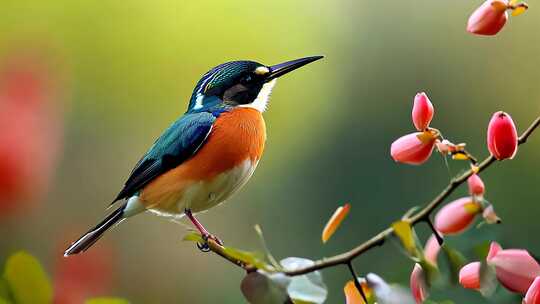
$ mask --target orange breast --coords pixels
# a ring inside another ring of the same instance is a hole
[[[174,204],[181,199],[184,192],[192,183],[211,180],[218,175],[234,168],[247,159],[255,162],[261,158],[264,148],[266,137],[266,129],[264,120],[260,112],[251,108],[237,108],[231,111],[221,114],[215,122],[208,138],[204,144],[194,156],[179,166],[163,174],[150,183],[142,190],[140,197],[149,208],[158,205],[170,209],[163,205]]]

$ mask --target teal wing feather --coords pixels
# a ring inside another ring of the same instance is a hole
[[[123,188],[119,193],[113,202],[132,196],[155,178],[171,169],[176,167],[194,155],[203,144],[210,133],[216,116],[208,112],[199,112],[184,115],[171,125],[156,141],[153,145],[143,157],[136,165],[125,183]]]

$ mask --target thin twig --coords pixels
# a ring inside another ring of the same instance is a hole
[[[348,268],[353,278],[355,287],[359,292],[365,303],[369,303],[368,302],[367,298],[363,290],[357,274],[352,264],[352,261],[348,262],[350,263],[347,263]]]

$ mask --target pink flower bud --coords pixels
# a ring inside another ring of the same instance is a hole
[[[513,158],[517,151],[518,139],[516,128],[512,119],[507,113],[500,111],[493,115],[489,123],[487,134],[487,144],[490,152],[497,160],[509,159]]]
[[[480,290],[481,274],[480,276],[481,262],[472,262],[462,267],[459,273],[459,282],[464,288],[471,289]]]
[[[489,263],[494,256],[500,251],[503,250],[501,246],[496,242],[492,242],[490,245],[490,250],[489,248],[488,254],[486,258],[486,261]]]
[[[431,155],[437,136],[436,132],[430,131],[419,132],[408,134],[399,138],[392,143],[391,148],[391,157],[397,162],[418,165],[424,163]]]
[[[467,31],[474,34],[483,35],[495,35],[502,29],[508,19],[508,15],[507,11],[508,7],[508,2],[501,0],[488,0],[475,10],[468,20]]]
[[[476,174],[472,174],[467,180],[468,184],[469,192],[471,195],[480,196],[484,194],[485,189],[484,184],[480,177]]]
[[[491,204],[484,208],[482,215],[487,224],[497,224],[501,223],[501,220],[497,215],[494,210],[493,205],[491,205]]]
[[[540,304],[540,277],[536,277],[532,284],[529,288],[523,301],[523,304]]]
[[[412,112],[412,119],[414,125],[418,131],[423,131],[427,130],[432,119],[434,114],[434,110],[433,106],[428,97],[424,92],[416,94],[414,101]]]
[[[420,264],[416,263],[411,274],[410,279],[410,286],[413,297],[417,304],[421,304],[427,299],[428,295],[426,280],[425,274]]]
[[[474,220],[476,215],[481,211],[481,207],[478,203],[473,201],[470,197],[463,197],[452,202],[444,206],[436,215],[434,225],[437,230],[444,234],[457,234],[463,232],[471,225]]]
[[[510,291],[525,294],[537,276],[540,276],[540,265],[526,250],[518,249],[501,249],[499,245],[495,243],[490,249],[487,259],[488,263],[495,268],[497,278],[502,285]]]
[[[427,261],[436,266],[437,264],[437,259],[439,252],[441,248],[437,239],[435,235],[433,233],[428,240],[425,245],[424,252],[424,256]]]

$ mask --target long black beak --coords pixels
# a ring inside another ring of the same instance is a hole
[[[266,78],[266,81],[269,81],[299,68],[310,63],[323,58],[325,56],[310,56],[312,57],[307,57],[289,61],[275,65],[269,67],[270,72]]]

